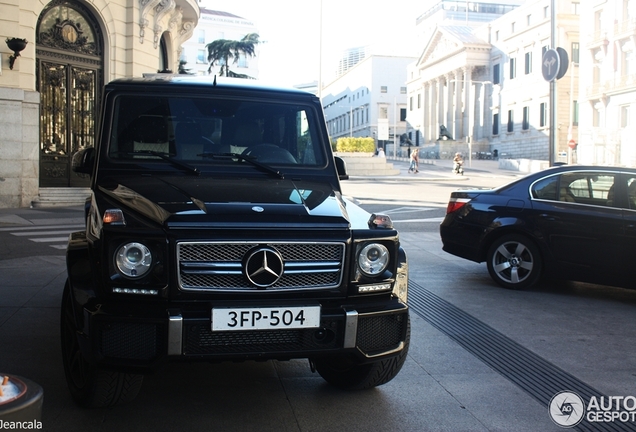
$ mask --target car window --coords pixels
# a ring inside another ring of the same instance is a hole
[[[575,172],[571,173],[565,173],[560,176],[559,201],[573,202],[583,204],[605,206],[616,206],[614,187],[615,176],[612,174],[592,172]]]
[[[629,178],[627,182],[628,186],[628,200],[629,208],[633,210],[636,210],[636,176],[633,177]]]
[[[269,165],[298,165],[308,167],[322,167],[326,159],[317,137],[318,121],[313,107],[277,101],[261,101],[189,96],[171,96],[129,95],[117,97],[115,111],[118,115],[113,121],[110,143],[108,154],[111,160],[123,162],[142,159],[146,162],[165,164],[165,156],[181,160],[193,165],[228,163],[228,159],[217,156],[231,154],[241,154]],[[160,153],[163,157],[152,153]]]
[[[552,176],[547,178],[540,180],[532,186],[532,194],[533,198],[549,200],[557,200],[557,188],[558,176]]]

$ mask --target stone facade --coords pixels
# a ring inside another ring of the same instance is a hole
[[[38,195],[39,186],[40,126],[40,95],[37,91],[36,67],[38,59],[36,55],[36,29],[40,15],[50,5],[79,5],[90,13],[97,24],[96,33],[102,38],[103,46],[101,75],[104,82],[119,78],[137,76],[166,69],[177,70],[182,43],[189,38],[199,19],[199,7],[196,0],[80,0],[28,1],[0,0],[0,96],[0,207],[27,207]],[[16,57],[4,41],[8,38],[26,39],[28,43],[26,47],[14,61],[11,70],[10,57]]]
[[[543,79],[541,62],[544,51],[550,47],[551,26],[550,13],[551,0],[538,0],[527,2],[502,16],[478,28],[454,24],[438,25],[423,50],[419,60],[408,69],[409,110],[407,119],[410,127],[410,133],[424,150],[440,151],[446,141],[440,141],[440,126],[444,126],[454,141],[453,150],[475,155],[484,152],[506,158],[549,160],[550,149],[549,128],[550,84]],[[567,161],[568,140],[578,133],[570,115],[575,100],[574,91],[578,87],[576,66],[557,82],[557,134],[555,155]],[[570,56],[578,41],[578,16],[571,11],[572,2],[565,0],[557,0],[557,46],[563,46]]]
[[[0,208],[19,207],[25,207],[29,206],[31,199],[38,195],[38,162],[39,142],[38,138],[39,114],[39,94],[33,91],[9,88],[0,88],[0,129],[1,133],[0,158]]]

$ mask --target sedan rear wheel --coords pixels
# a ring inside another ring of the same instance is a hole
[[[489,273],[493,280],[505,288],[514,289],[522,289],[530,287],[538,282],[541,276],[542,270],[542,260],[537,246],[528,238],[522,235],[514,234],[510,234],[499,238],[492,244],[488,251],[487,258],[487,264]]]

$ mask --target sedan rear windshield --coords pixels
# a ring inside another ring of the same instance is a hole
[[[326,156],[318,140],[317,117],[312,106],[282,103],[275,101],[258,101],[189,96],[150,96],[141,94],[120,96],[115,100],[115,114],[112,125],[108,155],[112,162],[150,162],[165,165],[167,157],[194,166],[210,165],[240,160],[231,156],[241,155],[267,165],[321,167],[325,165]]]

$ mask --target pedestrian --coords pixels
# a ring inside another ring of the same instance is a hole
[[[381,146],[378,150],[377,156],[382,158],[386,157],[384,149]]]
[[[408,172],[418,173],[419,171],[419,162],[418,149],[416,148],[411,152],[410,157],[410,164]]]

